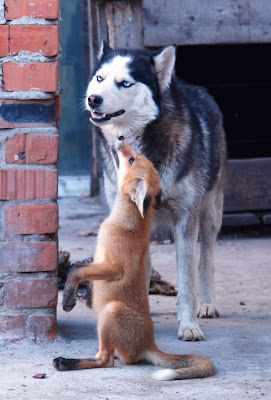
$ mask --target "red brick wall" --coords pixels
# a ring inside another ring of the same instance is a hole
[[[58,227],[57,188],[58,131],[59,105],[58,85],[59,81],[59,0],[0,0],[0,340],[16,340],[24,338],[39,340],[56,338],[57,268],[57,231]]]

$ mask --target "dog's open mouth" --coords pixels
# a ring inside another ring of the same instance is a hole
[[[117,168],[119,168],[119,159],[116,148],[113,144],[113,146],[111,146],[111,152],[115,162]]]
[[[96,122],[99,122],[108,121],[112,118],[117,117],[125,113],[125,110],[120,110],[114,113],[108,114],[100,113],[96,111],[91,111],[91,119]]]

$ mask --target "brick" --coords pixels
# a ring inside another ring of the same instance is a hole
[[[5,100],[1,99],[0,102],[0,129],[20,128],[37,126],[38,127],[56,126],[56,99],[40,100],[20,100]]]
[[[38,52],[45,56],[54,56],[58,54],[59,46],[59,30],[58,26],[54,25],[10,25],[10,55],[17,55],[21,51]]]
[[[8,55],[9,51],[9,26],[5,25],[1,25],[0,28],[0,57],[4,57]]]
[[[5,9],[6,7],[5,18],[8,20],[18,19],[24,17],[38,18],[45,19],[59,19],[59,0],[5,0]]]
[[[31,200],[44,199],[55,200],[57,197],[57,170],[40,170],[4,169],[0,171],[0,200]]]
[[[50,242],[0,242],[0,272],[48,272],[56,271],[57,267],[58,254],[56,241]],[[1,282],[0,284],[0,292],[1,290]]]
[[[5,205],[5,233],[10,235],[17,234],[37,234],[56,233],[58,228],[58,213],[57,204],[30,204],[26,205],[21,204],[17,205]]]
[[[31,279],[14,279],[8,282],[5,287],[5,306],[12,308],[51,308],[56,306],[57,302],[57,285],[52,279],[48,278],[38,279],[33,278]]]
[[[5,91],[33,91],[54,92],[58,89],[59,73],[59,62],[45,63],[24,63],[26,64],[12,62],[8,62],[4,63],[3,70],[3,81],[4,83],[3,87]]]
[[[17,134],[12,138],[6,139],[6,162],[14,164],[33,164],[44,165],[55,164],[57,163],[59,146],[59,139],[58,135],[51,135],[21,134]]]
[[[5,155],[6,163],[26,164],[25,163],[25,155],[26,135],[24,134],[18,134],[13,137],[14,138],[9,138],[6,140]]]
[[[59,121],[61,117],[62,101],[62,97],[63,96],[59,95],[55,97],[56,101],[56,120]]]
[[[33,315],[29,317],[29,322],[27,330],[27,334],[30,339],[37,340],[46,340],[44,339],[50,340],[54,340],[56,339],[57,329],[56,316],[50,315]]]
[[[26,144],[25,155],[27,164],[56,164],[58,159],[59,140],[58,135],[27,135]]]
[[[1,322],[0,327],[0,335],[1,339],[16,340],[18,340],[24,338],[26,333],[25,331],[26,323],[26,317],[22,315],[6,315],[6,312],[5,315],[0,315]]]

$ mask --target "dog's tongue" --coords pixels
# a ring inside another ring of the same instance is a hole
[[[98,111],[93,111],[92,114],[92,116],[98,119],[101,119],[105,117],[105,114],[97,112]]]

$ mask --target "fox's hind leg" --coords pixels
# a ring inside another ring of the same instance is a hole
[[[209,318],[218,317],[219,313],[215,305],[214,278],[214,265],[213,254],[217,236],[221,226],[223,207],[223,191],[219,188],[215,187],[207,196],[204,201],[200,219],[200,234],[201,248],[199,266],[199,306],[198,317],[203,318]]]
[[[114,344],[116,333],[115,334],[114,315],[115,309],[118,307],[113,303],[109,303],[105,308],[99,320],[98,326],[99,346],[99,350],[94,358],[76,359],[69,359],[61,357],[56,358],[53,362],[53,366],[59,371],[83,369],[102,368],[112,367],[114,364]]]
[[[61,357],[56,358],[53,362],[53,366],[59,371],[74,370],[84,369],[101,368],[106,368],[114,366],[114,349],[110,337],[110,330],[102,330],[99,335],[100,343],[99,350],[95,358],[76,359],[69,359]]]
[[[114,356],[107,352],[103,352],[99,358],[74,359],[69,359],[61,357],[59,357],[53,360],[53,365],[58,371],[75,370],[84,369],[101,368],[105,368],[112,367],[114,364]]]

